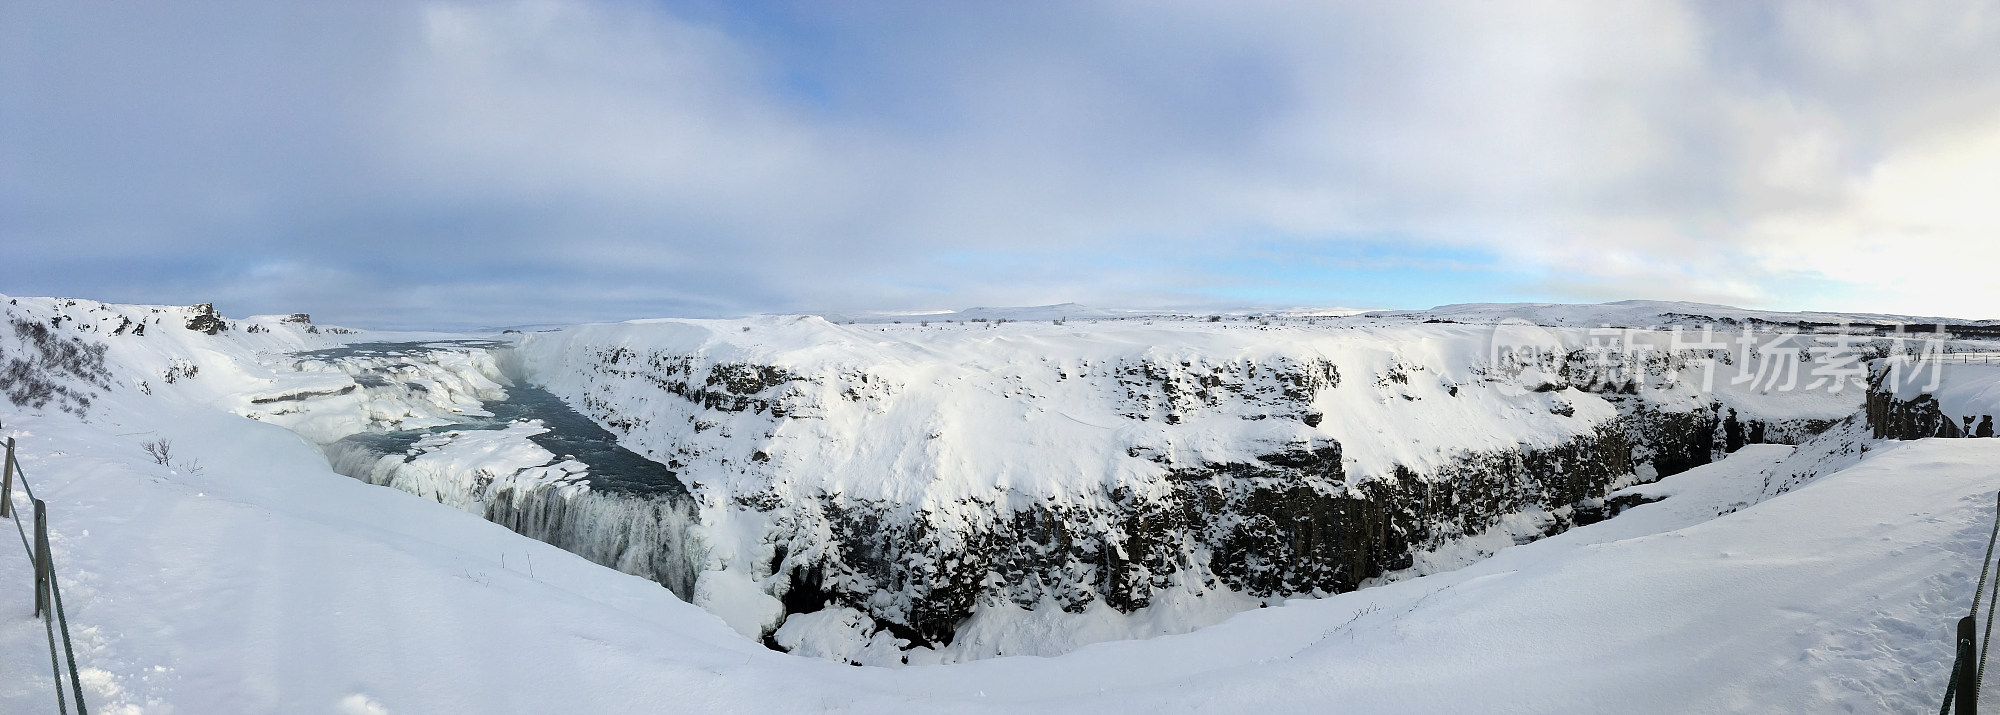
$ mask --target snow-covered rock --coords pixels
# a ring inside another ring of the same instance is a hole
[[[92,712],[768,712],[1498,712],[1906,712],[1935,707],[1951,667],[1951,624],[1966,611],[1993,514],[2000,440],[1881,442],[1777,495],[1764,496],[1769,474],[1812,446],[1751,445],[1724,459],[1635,489],[1654,499],[1614,518],[1500,552],[1463,568],[1322,598],[1277,602],[1188,634],[1098,644],[1054,657],[1007,657],[928,668],[858,668],[768,651],[655,585],[529,540],[461,511],[331,473],[306,439],[212,406],[113,389],[94,400],[85,419],[57,409],[4,406],[5,436],[17,438],[38,494],[50,501],[54,549]],[[0,601],[16,617],[0,620],[0,712],[46,712],[53,696],[43,632],[24,586]],[[135,430],[164,435],[211,466],[199,474],[155,464],[135,445]],[[828,652],[863,653],[840,635],[837,611],[800,619],[795,631],[815,632]],[[27,584],[27,559],[0,559],[0,583]]]
[[[1262,598],[1342,592],[1414,563],[1414,555],[1502,527],[1530,538],[1567,529],[1578,506],[1589,507],[1615,489],[1704,464],[1745,443],[1802,441],[1860,409],[1865,389],[1857,377],[1838,389],[1774,391],[1721,379],[1705,391],[1697,372],[1732,369],[1723,351],[1675,349],[1668,331],[1628,331],[1620,336],[1647,349],[1630,355],[1595,352],[1588,328],[1537,331],[1541,344],[1496,346],[1496,325],[1403,318],[1223,320],[1189,317],[1018,322],[836,324],[810,315],[736,320],[671,320],[583,326],[527,335],[517,348],[524,373],[678,474],[689,486],[712,535],[708,569],[741,573],[796,614],[850,608],[914,647],[909,661],[1002,655],[1007,647],[971,648],[955,639],[990,613],[1207,612],[1209,601],[1244,608]],[[1175,632],[1212,619],[1191,618],[1153,632]]]
[[[1695,305],[1535,307],[1527,321],[1498,307],[1404,315],[1156,316],[1030,321],[836,323],[809,316],[577,326],[517,338],[340,333],[288,315],[185,326],[210,310],[18,298],[9,315],[21,325],[0,349],[76,399],[48,404],[83,414],[115,396],[121,412],[146,413],[146,401],[224,411],[284,426],[319,443],[342,472],[466,511],[602,564],[662,583],[752,638],[838,660],[882,664],[954,662],[1014,654],[1056,655],[1098,641],[1188,632],[1287,597],[1328,595],[1462,567],[1509,547],[1629,510],[1646,499],[1626,488],[1707,464],[1750,443],[1805,443],[1794,469],[1765,476],[1763,495],[1782,493],[1857,457],[1872,425],[1853,419],[1866,391],[1861,384],[1788,390],[1730,379],[1752,363],[1713,348],[1689,348],[1670,330],[1613,330],[1633,351],[1602,349],[1608,323],[1694,327]],[[541,445],[551,425],[532,419],[466,428],[527,383],[542,385],[669,471],[675,491],[616,489],[589,465]],[[1739,310],[1723,316],[1804,331],[1771,345],[1803,355],[1815,325]],[[387,452],[344,449],[349,437],[431,431]]]
[[[1995,416],[2000,414],[2000,359],[1990,353],[1971,355],[1934,356],[1927,359],[1882,360],[1875,366],[1867,405],[1868,419],[1877,437],[1916,439],[1931,437],[1995,437]]]

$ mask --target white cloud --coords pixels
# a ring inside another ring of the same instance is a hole
[[[1200,299],[1245,271],[1216,265],[1267,239],[1311,257],[1316,245],[1385,240],[1494,257],[1493,271],[1542,278],[1523,288],[1554,299],[1689,298],[1771,306],[2000,314],[2000,298],[1975,268],[1993,257],[1995,167],[2000,159],[2000,9],[1981,1],[1785,4],[1514,2],[977,5],[953,9],[855,3],[829,9],[682,11],[664,5],[522,0],[394,6],[221,4],[149,16],[121,5],[21,8],[0,35],[0,60],[40,82],[1,86],[0,209],[21,218],[0,230],[29,249],[39,284],[148,300],[192,300],[199,285],[221,285],[255,307],[378,315],[449,303],[474,323],[662,313],[1088,300],[1153,303]],[[116,265],[96,280],[71,265]]]
[[[1890,154],[1851,182],[1840,205],[1830,210],[1775,212],[1758,218],[1743,233],[1757,249],[1754,255],[1764,270],[1808,270],[1833,280],[1865,287],[1884,303],[1879,309],[1911,313],[1993,315],[2000,307],[2000,295],[1996,295],[1995,267],[2000,265],[2000,116],[1957,132],[1944,132]]]

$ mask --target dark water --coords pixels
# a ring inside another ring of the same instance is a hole
[[[570,457],[589,465],[588,480],[593,489],[651,494],[661,492],[687,494],[686,488],[668,467],[618,445],[615,435],[574,410],[549,391],[524,383],[507,388],[508,400],[485,403],[485,408],[493,412],[500,425],[519,419],[538,419],[551,431],[531,438],[539,445],[560,457]]]
[[[554,394],[520,380],[505,388],[505,400],[483,402],[483,408],[493,413],[491,417],[463,415],[453,424],[423,429],[355,434],[341,440],[365,446],[384,455],[402,454],[425,435],[457,430],[498,430],[517,420],[539,420],[549,431],[530,439],[561,458],[572,458],[589,466],[586,480],[593,490],[644,495],[665,494],[686,495],[686,488],[669,468],[619,445],[616,436],[576,411]],[[398,343],[366,343],[296,354],[301,359],[332,360],[349,357],[384,357],[417,356],[434,351],[492,349],[507,345],[503,341],[457,340],[453,341]]]

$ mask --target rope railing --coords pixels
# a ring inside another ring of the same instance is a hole
[[[1955,633],[1955,655],[1954,664],[1939,713],[1943,715],[1975,715],[1993,629],[1995,611],[2000,609],[2000,581],[1995,582],[1991,591],[1987,589],[1996,543],[2000,543],[2000,494],[1996,494],[1996,510],[1995,519],[1968,615],[1959,620]],[[1980,638],[1978,616],[1981,597],[1989,594],[1984,638]]]
[[[63,660],[67,660],[67,672],[70,692],[74,697],[77,715],[88,715],[62,601],[48,535],[47,504],[36,497],[16,457],[15,439],[6,439],[4,460],[0,460],[0,472],[0,518],[10,518],[16,527],[24,549],[35,570],[35,615],[44,621],[59,712],[67,715],[69,700],[65,693]],[[13,502],[13,489],[17,480],[33,508],[33,541],[31,546],[28,530]],[[60,655],[57,646],[58,630],[61,642]]]

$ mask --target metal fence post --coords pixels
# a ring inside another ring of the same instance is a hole
[[[6,448],[4,470],[4,482],[0,482],[0,517],[11,517],[13,513],[11,502],[11,489],[15,467],[15,438],[9,437],[6,442]]]
[[[41,500],[34,499],[35,543],[36,615],[40,616],[49,612],[49,570],[50,564],[45,503]]]
[[[1958,696],[1952,715],[1977,715],[1977,700],[1979,693],[1979,653],[1977,647],[1970,647],[1973,662],[1965,663],[1957,682]],[[1973,616],[1968,615],[1959,622],[1958,629],[1958,637],[1967,644],[1976,644],[1977,624]]]

